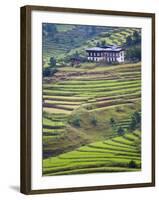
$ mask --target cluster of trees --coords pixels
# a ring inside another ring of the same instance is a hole
[[[135,62],[141,61],[141,47],[139,46],[134,46],[130,47],[128,50],[127,48],[126,55],[126,59],[130,61],[137,61]]]
[[[141,116],[140,112],[134,112],[131,117],[130,123],[128,129],[128,130],[132,132],[133,131],[137,129],[140,129],[141,127]],[[119,135],[123,135],[125,133],[125,129],[121,126],[119,126],[118,128],[117,123],[114,118],[111,118],[110,121],[110,125],[111,125],[113,130]]]
[[[54,39],[55,36],[57,32],[57,29],[55,24],[47,23],[43,23],[42,31],[43,37],[49,37],[50,39]]]
[[[117,132],[118,135],[123,135],[125,132],[124,128],[120,126],[121,127],[117,127],[117,124],[114,118],[111,118],[110,121],[110,123],[114,131]]]
[[[139,32],[138,31],[134,31],[133,35],[131,36],[127,36],[125,46],[127,48],[126,55],[126,59],[132,61],[141,61],[141,36]]]
[[[126,41],[126,46],[130,46],[134,45],[141,44],[141,36],[139,32],[138,31],[134,31],[133,35],[132,36],[128,35],[130,36],[127,36]]]
[[[50,60],[49,64],[48,62],[49,66],[45,68],[43,68],[43,77],[48,77],[52,76],[58,71],[56,65],[56,59],[53,57],[51,57]]]
[[[131,118],[131,120],[130,127],[129,127],[131,131],[132,131],[136,129],[141,128],[141,114],[138,112],[134,112]]]
[[[81,128],[81,121],[82,123],[81,116],[77,114],[78,115],[72,116],[74,117],[70,119],[69,122],[71,124],[74,126],[79,128],[80,126]],[[95,115],[92,115],[90,118],[90,124],[94,125],[92,126],[97,126],[98,122],[98,121]]]

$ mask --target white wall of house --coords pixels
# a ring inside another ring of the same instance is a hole
[[[119,57],[117,57],[117,61],[121,63],[122,62],[124,62],[124,51],[122,51],[119,53]]]
[[[120,51],[122,52],[110,52],[99,54],[101,53],[92,53],[88,54],[91,56],[88,56],[88,60],[91,61],[99,62],[102,61],[112,62],[116,62],[116,61],[120,63],[124,62],[124,51]],[[100,56],[101,55],[103,56]]]

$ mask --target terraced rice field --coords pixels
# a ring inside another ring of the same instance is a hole
[[[44,175],[60,175],[75,174],[107,172],[127,172],[136,171],[140,170],[141,166],[141,154],[139,149],[138,149],[136,144],[141,142],[141,137],[139,131],[134,133],[129,133],[122,136],[118,136],[113,139],[109,139],[101,142],[92,143],[88,145],[67,153],[65,153],[56,157],[45,159],[43,163],[44,169]],[[130,164],[133,160],[136,164],[135,168]]]
[[[99,172],[113,172],[136,171],[141,169],[141,156],[140,143],[141,141],[140,130],[133,133],[127,133],[131,119],[131,114],[135,111],[141,111],[140,105],[141,97],[141,63],[137,63],[135,64],[126,64],[110,66],[99,66],[91,68],[87,66],[79,68],[67,67],[60,68],[60,70],[50,79],[44,79],[43,90],[43,175],[56,175]],[[114,117],[116,121],[116,127],[123,127],[126,133],[122,136],[119,136],[115,133],[110,124],[110,117]],[[130,166],[132,159],[136,164],[135,168]],[[75,118],[77,122],[74,122]]]
[[[66,71],[60,71],[56,76],[56,80],[59,75],[59,81],[54,82],[47,84],[46,82],[43,86],[43,92],[44,108],[54,108],[59,110],[68,111],[68,113],[76,109],[80,106],[86,107],[90,110],[102,107],[106,107],[114,105],[119,104],[131,103],[140,99],[141,91],[140,93],[141,87],[141,77],[140,64],[130,64],[128,65],[114,66],[114,68],[110,67],[100,68],[100,67],[95,70],[90,70],[82,73],[78,72],[74,74]],[[61,76],[62,72],[67,78],[67,80],[61,81]],[[103,77],[99,76],[102,74]]]

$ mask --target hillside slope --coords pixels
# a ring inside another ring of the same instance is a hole
[[[56,175],[79,174],[87,173],[116,172],[125,172],[137,171],[141,169],[141,149],[137,147],[141,140],[140,131],[126,134],[123,136],[118,136],[111,139],[105,140],[101,142],[92,143],[86,146],[79,148],[74,151],[68,153],[62,154],[57,157],[50,158],[43,161],[43,175]]]
[[[43,36],[43,61],[44,67],[47,67],[50,59],[50,57],[55,57],[58,63],[62,63],[66,61],[71,56],[78,52],[80,55],[85,57],[86,55],[85,49],[89,47],[96,46],[98,42],[104,41],[108,45],[116,44],[117,45],[124,45],[127,37],[133,35],[134,31],[139,31],[140,33],[140,29],[132,28],[125,28],[94,26],[72,25],[62,25],[56,24],[58,25],[53,25],[55,26],[57,30],[53,37]]]
[[[115,119],[117,123],[127,131],[130,123],[131,115],[136,111],[141,112],[141,63],[136,64],[127,64],[112,66],[101,66],[93,67],[89,65],[86,65],[80,68],[68,67],[61,68],[52,78],[44,79],[43,90],[43,154],[44,158],[55,156],[65,152],[71,151],[84,145],[97,141],[104,140],[116,135],[116,131],[113,130],[110,121],[111,117]]]

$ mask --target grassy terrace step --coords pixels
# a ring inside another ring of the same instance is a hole
[[[99,93],[97,92],[102,92],[113,91],[111,90],[115,91],[123,89],[130,89],[128,88],[132,89],[131,88],[139,87],[142,85],[139,83],[132,83],[134,84],[124,85],[120,84],[119,86],[113,85],[115,86],[105,87],[107,86],[103,87],[105,86],[98,88],[69,88],[71,89],[64,88],[60,88],[62,87],[56,88],[46,89],[45,88],[44,93],[55,93],[56,95],[56,91],[58,94],[60,91],[65,93],[66,94],[76,93],[76,94],[80,93],[89,92],[94,92]]]
[[[124,151],[132,153],[132,152],[136,152],[137,154],[137,150],[133,148],[127,147],[116,146],[112,146],[108,143],[102,143],[104,142],[100,143],[88,145],[88,147],[92,147],[90,148],[94,149],[98,148],[96,149],[102,149],[114,151],[116,152],[117,151]]]
[[[134,135],[140,139],[141,139],[141,135],[140,132],[136,132],[138,131],[134,132]]]
[[[124,168],[128,167],[128,161],[123,159],[121,163],[118,159],[115,159],[113,163],[111,161],[107,160],[105,160],[104,162],[102,161],[97,162],[99,163],[95,162],[78,162],[78,166],[77,163],[71,163],[67,166],[59,167],[49,168],[45,170],[46,175],[48,173],[62,172],[63,170],[63,172],[68,170],[81,169],[93,168],[100,167],[118,167],[116,166],[121,167],[126,167]],[[138,164],[139,166],[139,163],[140,162],[136,161]]]
[[[95,152],[103,154],[105,153],[117,155],[120,155],[125,156],[123,155],[130,156],[139,156],[139,153],[136,151],[131,150],[129,152],[128,149],[116,148],[116,149],[112,147],[113,148],[106,147],[102,147],[88,146],[87,148],[78,150],[78,151],[83,152],[92,152],[96,153]]]
[[[68,79],[71,80],[77,80],[85,82],[96,81],[100,80],[103,81],[113,81],[111,80],[118,81],[124,81],[122,80],[126,81],[141,80],[141,76],[137,76],[127,77],[125,75],[124,79],[118,76],[113,76],[115,75],[111,76],[109,75],[105,76],[101,75],[100,76],[92,75],[90,76],[87,75],[83,76],[82,77],[80,76],[75,77],[72,79]]]
[[[50,114],[59,113],[64,114],[68,114],[68,116],[71,112],[72,111],[60,109],[56,108],[52,108],[48,107],[50,108],[46,107],[43,107],[43,111],[44,111]]]
[[[91,84],[83,85],[82,88],[90,89],[99,88],[99,89],[103,87],[114,87],[114,86],[116,87],[122,85],[122,86],[125,85],[131,85],[136,84],[142,82],[139,80],[135,80],[131,81],[114,81],[113,83],[113,81],[109,83],[110,82],[106,81],[104,83],[100,83],[99,85],[98,80],[96,84]],[[73,85],[69,84],[71,85],[63,84],[65,85],[58,84],[54,85],[48,84],[50,85],[43,85],[43,88],[46,89],[60,89],[58,88],[66,90],[67,89],[81,89],[79,85],[78,86],[78,82],[76,85]]]
[[[56,95],[60,96],[60,94],[62,98],[62,96],[66,96],[83,97],[88,97],[86,98],[97,97],[95,98],[106,96],[108,97],[114,95],[121,95],[139,92],[142,90],[140,88],[136,86],[137,87],[128,88],[130,89],[126,88],[127,87],[120,89],[122,88],[117,88],[117,90],[110,91],[104,92],[98,91],[98,95],[97,92],[93,92],[95,93],[89,91],[86,93],[80,93],[76,91],[73,92],[67,91],[68,92],[64,91],[48,91],[48,90],[43,93],[46,95],[51,95],[49,96],[54,95],[52,96]]]
[[[112,102],[114,100],[123,100],[121,99],[128,100],[141,98],[141,94],[135,93],[137,94],[130,94],[126,95],[128,94],[122,95],[111,96],[106,98],[104,97],[105,98],[101,97],[103,98],[97,98],[91,99],[87,101],[88,105],[90,103],[96,103],[101,104],[99,103],[103,104],[107,102]]]
[[[137,99],[123,100],[117,100],[111,101],[101,104],[95,104],[95,107],[89,107],[89,105],[85,106],[88,110],[94,110],[107,107],[112,106],[118,105],[129,104],[133,103],[135,101],[139,100],[139,98],[135,98]]]
[[[83,75],[88,74],[86,73],[90,74],[88,75],[95,74],[97,75],[105,72],[110,73],[118,72],[123,70],[126,71],[134,71],[141,72],[141,64],[137,63],[138,64],[123,64],[111,66],[101,66],[93,67],[93,69],[91,65],[91,69],[89,66],[85,65],[81,66],[83,67],[77,68],[67,67],[59,68],[59,70],[58,74],[61,73],[61,74],[63,73],[67,74],[67,75],[71,73],[71,75],[73,74],[77,75],[76,76],[80,74]]]
[[[98,85],[104,85],[108,84],[109,85],[113,85],[127,82],[131,83],[129,82],[135,82],[135,81],[139,82],[142,80],[138,79],[133,80],[129,79],[131,80],[119,79],[107,80],[103,79],[105,80],[100,80],[100,77],[95,76],[97,77],[97,80],[88,80],[90,81],[84,80],[68,80],[59,82],[57,86],[68,87],[68,88],[71,87],[78,87],[82,85],[84,87],[93,86],[91,87]],[[55,86],[55,84],[50,84],[48,86],[50,85],[50,87],[53,86]],[[92,77],[87,77],[90,78]],[[46,85],[47,87],[47,84]]]
[[[77,106],[81,104],[81,102],[77,102],[79,103],[75,102],[64,101],[60,102],[62,101],[58,101],[46,100],[45,103],[47,103],[57,105],[71,105],[69,106],[73,105],[71,106]]]
[[[134,148],[136,151],[136,147],[126,144],[121,144],[120,142],[116,142],[112,140],[110,140],[102,142],[106,145],[111,145],[117,147],[128,148],[133,150]]]
[[[82,169],[68,170],[68,171],[53,173],[54,174],[49,174],[50,176],[55,175],[63,175],[72,174],[76,174],[95,173],[110,172],[108,173],[115,172],[126,172],[130,171],[128,172],[138,171],[135,169],[126,168],[118,167],[99,167],[101,168],[96,168]]]
[[[74,169],[78,169],[94,167],[99,167],[104,166],[108,167],[112,166],[113,167],[117,166],[126,167],[128,164],[128,160],[126,159],[120,159],[114,158],[113,161],[108,159],[106,159],[102,161],[99,160],[98,163],[95,161],[90,161],[88,162],[87,160],[80,162],[68,162],[69,165],[56,167],[51,168],[53,167],[46,168],[46,171],[45,172],[47,173],[62,171]],[[140,161],[136,160],[137,163],[139,164]],[[67,161],[66,162],[67,164]]]
[[[66,126],[63,125],[59,126],[53,125],[55,126],[51,125],[47,125],[43,124],[43,128],[46,129],[62,129]]]
[[[43,136],[47,136],[60,135],[65,132],[65,129],[62,128],[58,129],[51,129],[43,128]]]
[[[43,135],[43,142],[44,146],[45,144],[49,145],[49,142],[50,144],[52,140],[57,139],[61,137],[61,135],[57,134],[51,134],[53,135],[49,134],[51,135]]]
[[[60,126],[64,126],[65,123],[61,121],[53,121],[49,119],[45,118],[43,118],[43,124],[48,125],[53,125]]]
[[[73,106],[69,106],[65,105],[65,106],[56,105],[49,103],[44,103],[43,105],[44,109],[45,107],[50,108],[57,108],[58,109],[71,111],[78,107],[77,105],[75,106],[71,105]]]
[[[98,79],[96,80],[88,80],[90,81],[84,80],[73,80],[63,81],[58,83],[58,86],[71,87],[75,87],[73,86],[77,87],[75,86],[80,87],[82,84],[82,87],[85,87],[97,85],[101,85],[104,84],[102,85],[108,84],[108,85],[121,83],[122,81],[122,83],[127,82],[131,82],[131,81],[133,82],[138,81],[136,82],[141,81],[140,79],[132,80],[119,79],[113,80],[104,80],[106,79],[102,80]]]
[[[88,163],[88,159],[90,161],[95,160],[99,161],[104,159],[112,161],[115,158],[120,160],[123,159],[123,160],[132,159],[139,160],[140,158],[140,154],[134,153],[127,153],[123,152],[117,153],[117,152],[115,153],[111,151],[97,150],[97,152],[94,150],[89,148],[89,150],[81,151],[75,151],[60,155],[59,157],[58,155],[58,160],[56,161],[56,165],[59,162],[63,161],[68,162],[68,161],[75,162],[82,160],[80,159],[87,161]]]
[[[99,102],[106,100],[109,100],[119,98],[130,98],[128,97],[136,98],[141,97],[141,92],[136,92],[138,93],[132,93],[134,94],[131,93],[130,95],[130,93],[122,95],[117,95],[119,94],[112,96],[108,97],[104,97],[96,98],[96,101]]]
[[[132,136],[136,138],[140,141],[140,138],[136,136],[136,133],[130,133],[123,136],[118,136],[112,139],[109,139],[102,142],[96,142],[80,148],[75,151],[68,152],[56,157],[49,158],[44,160],[43,163],[44,168],[43,169],[43,173],[46,175],[62,175],[66,174],[79,173],[82,169],[82,173],[87,173],[87,171],[91,169],[91,172],[96,172],[100,169],[99,171],[104,168],[106,172],[110,172],[131,171],[135,171],[140,170],[141,158],[140,152],[136,148],[134,140],[130,141],[128,136]],[[130,168],[129,163],[132,159],[138,166],[135,168]],[[138,131],[137,133],[139,136],[140,134]],[[111,169],[110,170],[105,169]]]
[[[139,139],[136,135],[132,134],[131,135],[127,135],[123,136],[124,138],[130,141],[135,141]]]
[[[61,105],[66,106],[64,105],[71,106],[78,106],[82,104],[85,104],[85,102],[87,106],[88,105],[94,103],[96,103],[93,105],[96,105],[98,101],[100,104],[98,105],[102,104],[104,105],[106,103],[113,102],[113,100],[120,100],[125,99],[123,100],[130,99],[128,100],[132,99],[136,99],[141,97],[141,94],[139,93],[135,93],[137,94],[131,94],[125,95],[127,94],[123,95],[112,96],[105,98],[106,97],[102,98],[96,98],[88,100],[84,102],[76,102],[64,101],[60,101],[62,100],[58,101],[46,100],[45,103],[47,103],[55,105]],[[53,121],[58,121],[59,119],[63,120],[63,117],[58,119],[53,119]]]
[[[73,97],[71,96],[72,97],[67,96],[69,97],[65,96],[67,97],[63,96],[62,97],[60,96],[50,96],[44,95],[43,98],[47,100],[62,101],[77,102],[82,102],[83,100],[83,102],[87,100],[89,98],[87,97]]]
[[[118,137],[111,140],[114,142],[115,142],[128,145],[132,146],[136,146],[134,143],[134,141],[127,140],[127,139],[122,137]]]
[[[118,96],[110,97],[104,100],[98,101],[99,100],[93,101],[94,100],[90,101],[87,102],[89,102],[91,103],[89,104],[94,103],[92,104],[98,107],[101,107],[107,105],[108,103],[108,105],[113,103],[122,101],[122,102],[134,100],[140,99],[140,95],[132,95],[134,94],[130,95],[129,96],[125,98],[120,96],[120,95]],[[84,105],[90,105],[88,104],[90,103],[86,104]]]

